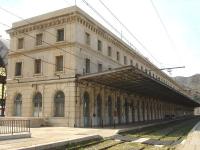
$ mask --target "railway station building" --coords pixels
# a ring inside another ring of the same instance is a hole
[[[160,120],[185,116],[189,115],[193,115],[194,108],[200,105],[190,98],[180,85],[154,65],[146,58],[124,42],[98,22],[76,6],[73,6],[24,20],[13,23],[12,28],[7,31],[10,35],[11,40],[10,51],[8,57],[8,64],[6,113],[7,118],[28,118],[34,120],[40,120],[42,125],[78,127],[98,127],[149,121],[154,120]]]

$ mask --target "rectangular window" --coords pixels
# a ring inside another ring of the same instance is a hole
[[[22,62],[17,62],[15,65],[15,76],[21,76],[22,74]]]
[[[35,62],[34,66],[34,70],[35,74],[40,74],[41,72],[41,59],[36,59]]]
[[[64,29],[58,29],[57,32],[57,41],[64,41]]]
[[[141,70],[143,71],[143,66],[141,66]]]
[[[138,63],[136,63],[136,68],[138,68]]]
[[[36,34],[36,45],[42,45],[43,38],[43,34],[41,32],[40,34]]]
[[[124,56],[124,65],[127,65],[127,56]]]
[[[19,38],[18,41],[18,49],[23,49],[24,47],[24,38]]]
[[[86,70],[86,73],[90,73],[90,59],[86,59],[86,63],[85,61],[86,65],[85,63]]]
[[[121,53],[117,52],[117,61],[120,61],[120,54]]]
[[[150,77],[152,75],[150,70],[149,73]]]
[[[102,72],[102,64],[99,63],[98,66],[98,72]]]
[[[86,32],[85,35],[85,43],[88,45],[90,45],[90,34]]]
[[[98,42],[98,51],[102,51],[102,43],[99,39]]]
[[[130,60],[130,65],[133,65],[133,60]]]
[[[63,56],[56,56],[56,71],[63,71]]]
[[[112,56],[112,49],[109,45],[108,48],[108,56]]]

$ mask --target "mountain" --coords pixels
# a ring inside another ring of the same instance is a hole
[[[182,85],[186,88],[188,88],[200,91],[200,74],[195,74],[195,75],[188,77],[184,77],[178,76],[174,78],[176,82],[177,82]]]
[[[195,75],[188,77],[184,77],[180,76],[174,77],[174,80],[181,85],[183,85],[186,90],[189,91],[190,95],[196,100],[200,101],[200,74],[195,74]],[[200,108],[199,108],[195,110],[195,114],[198,114],[199,116],[200,112]]]

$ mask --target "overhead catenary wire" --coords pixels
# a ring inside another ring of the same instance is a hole
[[[60,48],[55,45],[54,45],[43,40],[42,41],[42,42],[50,46],[62,51],[70,54],[81,59],[86,59],[78,55],[76,55],[72,53],[70,53],[70,52]],[[1,9],[2,8],[0,5],[0,9],[4,11],[8,13],[9,12],[10,12],[9,14],[22,19],[22,17],[21,17],[17,15],[13,15],[15,14],[5,9]],[[29,33],[22,33],[34,39],[36,39],[36,37],[28,34]],[[32,59],[37,59],[35,58],[34,58],[31,56],[24,54],[20,52],[17,53],[21,53],[21,54],[30,58],[32,57]],[[90,61],[90,63],[95,65],[98,66],[97,62],[94,62]],[[53,65],[57,65],[53,63],[53,64],[50,62],[43,60],[43,62],[49,63]],[[27,21],[25,18],[25,20],[23,19],[23,21],[24,21],[28,23],[28,24],[34,24],[30,22],[27,22]],[[1,23],[1,24],[5,25],[10,28],[12,28],[12,27],[3,23]],[[66,69],[76,70],[77,69],[67,68],[65,66],[65,70]],[[155,69],[155,71],[156,71],[160,69]],[[51,34],[51,35],[56,37],[56,36]],[[11,29],[14,30],[18,30],[16,29]],[[46,32],[46,30],[43,31]],[[17,51],[12,51],[15,52]]]
[[[37,59],[29,55],[27,55],[22,52],[16,51],[11,51],[19,54],[20,54],[24,56],[32,59],[34,60]],[[51,62],[49,62],[43,59],[40,60],[48,64],[50,64],[55,66],[57,65]],[[22,33],[34,39],[36,39],[36,37],[28,34],[26,33]],[[55,46],[43,40],[42,42],[43,42],[53,47],[55,47]],[[7,27],[11,28],[12,27],[3,23],[0,23],[1,24]],[[75,69],[64,67],[66,69],[75,70],[77,69]],[[59,49],[63,51],[64,50],[57,47],[55,48]],[[99,65],[95,63],[94,63],[95,65]],[[16,30],[18,29],[14,29],[12,30]],[[155,72],[157,70],[156,68]],[[90,62],[93,63],[92,61]],[[16,35],[15,37],[17,37]]]
[[[101,18],[107,22],[108,22],[94,7],[91,7],[93,6],[89,4],[86,0],[81,0],[91,9]],[[153,59],[159,64],[160,64],[160,66],[163,67],[161,64],[163,64],[157,60],[152,54],[150,54]],[[143,45],[141,41],[140,43],[145,47],[143,47],[148,53],[152,53],[149,51],[148,50],[144,44]],[[154,71],[152,70],[156,71],[160,71],[159,68],[155,67],[157,69],[151,69],[148,71]],[[113,29],[118,31],[117,32],[121,34],[121,31],[119,31],[115,28]],[[130,32],[129,35],[131,33],[133,37],[134,35]],[[121,20],[120,22],[122,23]],[[111,27],[112,29],[112,24]],[[125,27],[128,29],[126,26]],[[143,55],[142,57],[144,57]],[[145,57],[144,59],[146,59]]]
[[[25,22],[26,22],[30,25],[34,23],[27,20],[29,19],[24,19],[24,18],[8,10],[0,6],[0,9],[6,12],[11,15],[16,17],[24,21]],[[46,30],[44,31],[46,32],[55,37],[56,37],[54,34]]]
[[[93,7],[85,0],[81,0],[91,9],[107,23],[112,28],[119,34],[121,34],[121,31],[119,31],[108,21]],[[29,24],[33,24],[33,22],[31,22],[16,14],[0,6],[0,9],[18,18],[23,20],[23,21],[28,23]],[[135,37],[132,33],[132,37],[133,35],[135,39],[137,39],[137,40],[146,50],[148,49]],[[46,32],[55,37],[58,37],[52,33],[47,31],[48,30],[44,30],[44,32]],[[119,22],[127,29],[125,25],[118,19]],[[43,41],[44,43],[49,45],[50,44],[48,43],[49,42]],[[152,56],[154,59],[155,60],[160,64],[154,57],[153,54]],[[96,64],[94,65],[99,65],[97,64],[96,63],[91,61],[91,63]],[[63,51],[63,49],[61,49],[57,47],[54,47],[58,49],[59,49]],[[122,37],[128,41],[123,35]],[[64,1],[68,3],[68,1],[64,0]],[[113,13],[112,14],[117,18]],[[130,33],[131,34],[130,30],[128,30]],[[81,57],[77,55],[79,58]],[[52,45],[52,44],[50,45],[51,47]],[[65,51],[66,53],[66,50],[64,50]],[[73,53],[72,55],[74,55]],[[82,59],[84,59],[83,57]]]
[[[15,51],[10,50],[10,52],[12,52],[20,54],[26,57],[30,58],[34,60],[38,59],[29,55],[24,54],[23,52]],[[52,65],[57,66],[55,63],[49,62],[43,59],[41,59],[42,62]],[[32,38],[36,39],[36,37],[32,36],[29,35],[29,34],[23,33],[26,35],[31,37]],[[77,70],[75,69],[74,69],[63,66],[63,68],[73,70]],[[6,26],[10,28],[10,26],[5,24],[1,22],[0,23],[0,24]],[[160,69],[155,68],[157,69],[152,69],[152,71],[157,71]],[[17,37],[16,35],[15,37]]]
[[[149,54],[157,63],[161,65],[160,61],[157,60],[153,55],[141,41],[130,31],[126,25],[123,25],[125,24],[121,21],[120,20],[111,10],[102,0],[99,0],[99,1],[106,9],[120,24],[123,28],[124,27],[127,32],[141,45],[145,51],[149,53]]]
[[[82,0],[83,2],[84,3],[94,12],[106,23],[116,32],[120,35],[121,35],[121,31],[119,31],[108,21],[93,7],[85,0]],[[124,36],[123,38],[125,38],[127,40]]]
[[[175,46],[176,48],[174,40],[172,39],[164,22],[156,6],[153,1],[154,0],[150,0],[152,6],[158,18],[160,23],[161,23],[162,26],[169,41],[174,51],[177,51],[176,49]],[[178,51],[177,54],[178,54],[181,61],[182,64],[182,59],[178,53]]]
[[[150,1],[155,12],[159,20],[159,21],[161,24],[166,34],[168,39],[173,47],[175,47],[174,41],[172,39],[168,31],[166,26],[159,13],[158,10],[155,5],[153,1],[154,0],[150,0]]]

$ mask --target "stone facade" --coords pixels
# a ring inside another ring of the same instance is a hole
[[[143,96],[135,93],[131,93],[92,83],[79,83],[75,75],[83,75],[87,73],[93,73],[111,69],[128,65],[133,65],[145,72],[149,75],[169,86],[177,90],[182,91],[182,89],[178,84],[141,55],[134,50],[96,21],[80,9],[74,6],[32,18],[22,21],[14,23],[12,29],[8,30],[11,38],[11,48],[8,58],[8,69],[6,115],[10,117],[12,116],[33,117],[45,118],[48,124],[58,126],[77,126],[81,127],[98,126],[107,126],[115,124],[131,123],[133,122],[159,119],[163,119],[167,115],[174,115],[178,116],[191,114],[193,110],[184,106],[165,102],[157,98]],[[34,72],[34,64],[36,59],[41,59],[41,70],[39,74]],[[57,56],[62,56],[62,70],[56,71],[57,63]],[[36,45],[36,34],[42,34],[42,44]],[[21,62],[21,71],[20,75],[16,75],[16,62]],[[62,34],[58,35],[59,29],[63,29],[63,40],[58,41],[58,36],[62,38]],[[23,45],[19,50],[19,39],[22,39]],[[89,66],[85,65],[87,60],[89,60]]]

